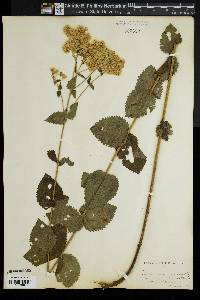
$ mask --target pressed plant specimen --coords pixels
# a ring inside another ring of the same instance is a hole
[[[152,171],[144,216],[142,227],[138,243],[133,255],[132,261],[122,277],[111,282],[99,282],[100,286],[105,288],[114,287],[122,283],[132,271],[135,265],[143,242],[149,214],[151,206],[152,196],[154,190],[156,173],[158,166],[159,153],[162,140],[168,141],[169,137],[173,132],[171,124],[166,120],[166,116],[168,104],[170,89],[173,75],[174,75],[178,68],[178,62],[175,54],[177,46],[182,42],[182,38],[175,27],[171,24],[169,24],[162,34],[160,41],[160,48],[164,53],[168,54],[166,61],[157,70],[151,65],[146,68],[138,78],[135,88],[129,95],[127,99],[125,108],[126,116],[133,119],[132,124],[139,118],[146,115],[148,108],[151,112],[155,106],[155,99],[161,96],[163,82],[167,81],[167,85],[160,122],[157,126],[156,129],[157,142],[154,155]],[[129,134],[125,142],[121,147],[117,148],[115,153],[114,158],[118,155],[118,157],[124,160],[128,152],[126,148],[132,145],[132,150],[137,147],[137,139]],[[99,138],[96,128],[94,126],[93,133]],[[125,159],[124,164],[131,165]]]
[[[53,113],[46,119],[47,122],[61,126],[57,153],[54,149],[47,150],[47,155],[51,161],[55,162],[55,177],[45,174],[39,183],[36,195],[38,204],[47,211],[47,222],[38,219],[31,232],[30,239],[31,248],[23,257],[35,266],[39,266],[46,263],[47,265],[47,272],[53,272],[56,266],[56,278],[58,282],[62,282],[66,287],[72,286],[78,279],[80,272],[80,266],[77,259],[71,254],[64,254],[65,250],[72,239],[75,233],[84,227],[90,231],[102,229],[112,220],[116,207],[105,203],[115,196],[118,185],[117,179],[111,175],[107,178],[105,184],[93,201],[93,193],[102,177],[104,176],[102,171],[96,171],[90,174],[84,172],[82,178],[82,185],[85,189],[85,203],[79,211],[69,204],[69,197],[64,194],[62,189],[58,182],[59,169],[66,165],[73,166],[74,162],[68,157],[61,157],[61,151],[64,133],[68,120],[73,120],[76,116],[79,100],[88,88],[94,89],[96,80],[107,74],[119,76],[124,66],[124,60],[106,46],[105,42],[93,39],[88,31],[87,27],[81,26],[73,27],[66,25],[64,28],[64,32],[68,38],[62,48],[66,54],[71,54],[74,61],[74,65],[72,75],[69,81],[66,74],[54,67],[51,68],[51,74],[56,90],[57,96],[61,104],[61,110]],[[68,92],[68,97],[65,101],[63,94],[64,87]],[[55,263],[51,267],[51,260],[56,259]],[[104,208],[99,210],[100,202]]]

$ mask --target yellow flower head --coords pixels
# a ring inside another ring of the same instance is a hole
[[[100,41],[93,39],[92,41],[87,27],[82,26],[78,26],[74,28],[66,24],[63,29],[64,32],[68,38],[68,39],[65,43],[62,48],[65,53],[69,53],[71,51],[73,55],[78,55],[82,57],[85,63],[90,71],[100,70],[103,74],[104,73],[115,75],[120,75],[125,63],[124,59],[120,58],[114,51],[109,49],[106,45],[104,41]]]

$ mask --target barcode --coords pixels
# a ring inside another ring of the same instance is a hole
[[[64,3],[55,3],[55,15],[64,15]]]
[[[9,275],[8,278],[7,284],[8,288],[35,288],[36,286],[36,278],[33,276],[13,276]]]

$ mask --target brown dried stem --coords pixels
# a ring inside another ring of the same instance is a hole
[[[115,151],[105,171],[105,175],[104,178],[106,177],[106,176],[109,172],[112,166],[114,161],[117,157],[118,152],[119,152],[123,145],[123,142],[122,145],[116,150]],[[65,248],[62,253],[66,250],[71,241],[74,239],[75,235],[78,232],[73,232],[71,236],[67,243],[66,244]],[[104,182],[104,179],[103,179],[101,183],[99,185],[93,196],[88,203],[89,204],[93,199],[101,186]],[[130,133],[130,132],[134,125],[137,119],[138,118],[134,118],[129,127],[128,133]],[[52,272],[56,266],[58,262],[58,258],[52,267],[49,272]]]
[[[157,142],[154,158],[153,166],[150,184],[149,190],[147,198],[147,202],[145,212],[142,228],[138,244],[137,245],[136,250],[134,254],[133,259],[129,267],[125,273],[125,275],[121,277],[117,280],[109,283],[103,282],[99,282],[99,283],[103,288],[107,288],[116,286],[122,283],[125,279],[132,271],[134,267],[138,257],[142,244],[148,219],[149,214],[151,205],[152,195],[154,189],[155,179],[158,162],[159,154],[161,143],[161,137],[158,137]],[[174,57],[171,57],[171,61],[169,70],[169,74],[165,98],[162,112],[161,121],[164,121],[165,119],[169,97],[169,95],[171,83],[173,73],[174,61]]]
[[[53,201],[55,198],[55,191],[58,175],[60,165],[59,164],[61,152],[63,136],[64,136],[64,131],[67,123],[67,119],[66,121],[62,126],[61,131],[58,148],[57,155],[57,160],[55,174],[54,178],[53,195]],[[69,91],[66,107],[65,109],[64,106],[64,102],[63,97],[61,92],[61,96],[63,111],[69,109],[70,100],[72,93],[71,95],[71,91]],[[52,272],[52,270],[54,267],[50,268],[50,260],[49,253],[46,255],[48,256],[47,267],[47,272]],[[74,69],[73,71],[72,78],[73,78],[77,70],[77,57],[74,57],[75,61]],[[79,102],[78,101],[83,94],[87,89],[89,87],[89,83],[86,87],[80,94],[77,98],[75,102]],[[53,208],[51,208],[49,220],[49,226],[51,226],[52,220],[52,218]],[[101,75],[98,75],[98,76],[90,82],[94,83]],[[71,236],[69,240],[66,244],[66,248],[69,242],[70,244],[71,238]]]

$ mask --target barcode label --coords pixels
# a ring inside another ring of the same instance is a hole
[[[34,276],[19,276],[9,275],[7,281],[7,287],[10,288],[36,288],[36,277]]]
[[[55,15],[64,15],[64,3],[55,3]]]

